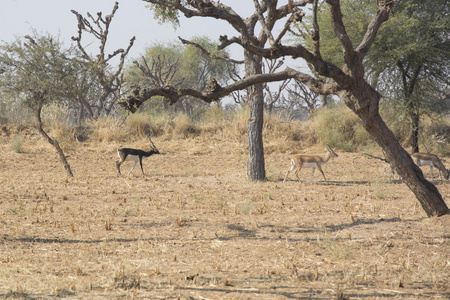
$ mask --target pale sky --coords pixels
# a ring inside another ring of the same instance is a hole
[[[88,12],[95,17],[97,12],[102,11],[104,16],[111,13],[114,6],[115,0],[0,0],[0,43],[8,43],[14,41],[18,37],[28,34],[34,29],[39,33],[49,33],[54,36],[59,35],[61,40],[67,43],[71,43],[71,37],[77,34],[77,21],[75,15],[70,11],[74,9],[84,16]],[[152,12],[145,7],[146,2],[139,0],[121,0],[117,11],[111,25],[108,43],[108,53],[120,48],[127,48],[131,36],[136,36],[136,40],[128,58],[135,58],[144,53],[145,47],[155,42],[178,42],[177,36],[188,39],[194,36],[208,36],[217,42],[219,35],[227,34],[230,38],[235,33],[231,26],[224,22],[209,18],[198,18],[182,19],[180,27],[176,31],[171,24],[159,24],[154,20]],[[252,0],[222,0],[222,3],[233,6],[236,11],[246,17],[254,11]],[[235,59],[242,59],[242,50],[237,47],[229,50]],[[98,44],[94,44],[88,51],[97,53]],[[89,36],[85,32],[84,39]]]

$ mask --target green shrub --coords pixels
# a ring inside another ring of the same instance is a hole
[[[398,141],[403,145],[409,140],[411,132],[411,123],[409,119],[405,116],[404,112],[400,112],[391,105],[384,103],[380,105],[380,113],[382,117],[386,124],[389,128],[394,134]]]
[[[23,150],[23,145],[24,141],[23,137],[19,134],[16,134],[10,144],[12,149],[16,152],[19,153],[21,153]]]
[[[338,105],[333,108],[325,108],[317,109],[314,114],[314,121],[313,119],[316,134],[320,143],[325,144],[329,144],[332,148],[336,148],[345,151],[355,151],[360,147],[366,145],[370,139],[369,135],[363,127],[359,118],[349,109],[343,105]]]

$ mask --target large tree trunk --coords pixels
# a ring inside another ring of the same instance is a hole
[[[68,163],[63,151],[60,147],[58,142],[54,140],[44,131],[41,116],[41,112],[44,102],[43,100],[40,100],[38,106],[36,113],[36,117],[38,121],[38,129],[42,136],[47,139],[48,142],[53,146],[54,146],[58,153],[60,157],[62,163],[65,169],[68,176],[69,177],[73,177],[73,173],[72,173],[70,165]]]
[[[420,168],[415,164],[413,162],[409,155],[400,145],[393,134],[378,114],[374,119],[374,123],[367,127],[366,128],[371,135],[377,142],[384,151],[387,157],[388,161],[393,162],[392,166],[398,166],[395,170],[401,177],[418,199],[428,216],[439,216],[448,213],[448,208],[438,190],[433,184],[426,180]]]
[[[342,100],[360,117],[363,122],[363,126],[382,149],[391,165],[394,169],[401,177],[419,201],[428,216],[440,216],[450,212],[438,189],[433,184],[426,180],[420,168],[414,163],[409,155],[401,146],[390,129],[387,126],[379,114],[378,105],[378,95],[375,91],[367,86],[362,86],[352,91],[358,93],[359,97],[355,97],[346,93],[339,93]]]
[[[250,113],[248,123],[248,137],[249,157],[247,169],[247,173],[250,180],[257,181],[265,180],[265,167],[262,128],[263,130],[264,107],[263,86],[261,83],[248,87],[248,98]],[[255,56],[245,51],[245,63],[246,75],[262,74],[262,61],[261,57]]]

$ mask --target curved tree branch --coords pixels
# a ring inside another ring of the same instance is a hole
[[[331,83],[327,83],[310,75],[295,70],[288,67],[284,70],[276,73],[262,74],[252,75],[224,87],[219,86],[214,79],[210,79],[210,84],[204,91],[198,91],[191,89],[178,89],[172,86],[167,86],[150,89],[142,89],[138,87],[134,89],[124,98],[117,103],[131,112],[135,112],[144,102],[155,96],[161,96],[167,99],[170,104],[176,103],[181,97],[188,96],[195,97],[209,103],[220,99],[230,94],[235,91],[241,90],[253,85],[260,83],[283,81],[292,78],[304,83],[312,91],[318,94],[336,94],[341,90],[338,85]]]

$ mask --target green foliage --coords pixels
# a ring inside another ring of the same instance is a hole
[[[397,1],[388,19],[379,30],[375,41],[364,61],[367,78],[383,95],[383,102],[390,106],[390,127],[400,140],[415,143],[410,138],[412,131],[421,127],[420,121],[427,115],[436,114],[442,116],[450,110],[450,100],[448,96],[450,85],[448,81],[450,74],[450,48],[448,36],[450,29],[450,7],[446,1],[436,0],[425,1],[413,0],[411,1]],[[346,33],[350,38],[355,49],[362,40],[370,22],[377,10],[377,2],[365,0],[361,1],[342,0],[341,6]],[[319,8],[318,22],[320,29],[320,48],[322,57],[338,66],[342,66],[344,62],[340,44],[331,25],[331,18],[328,5],[324,2]],[[307,47],[312,50],[313,40],[304,40]],[[309,27],[303,28],[303,31],[312,29],[312,17],[308,18]]]
[[[25,105],[23,105],[23,99],[19,98],[4,91],[0,89],[0,124],[7,124],[16,123],[16,124],[28,122],[34,117],[31,112],[29,108]]]
[[[346,31],[353,43],[355,48],[361,41],[372,16],[376,13],[377,8],[373,1],[365,0],[359,1],[343,0],[341,3],[341,8],[343,15],[343,20],[346,27]],[[317,19],[320,30],[320,51],[323,58],[328,61],[338,66],[342,66],[344,63],[344,59],[340,44],[331,25],[331,17],[329,11],[329,6],[326,2],[321,2],[318,8],[318,14]],[[306,18],[307,22],[300,23],[298,30],[304,32],[310,32],[312,29],[312,15],[308,15]],[[310,35],[299,35],[302,37],[302,41],[309,50],[312,51],[314,45]]]
[[[35,31],[32,36],[28,36],[8,44],[4,44],[0,46],[0,83],[4,92],[25,100],[28,105],[32,107],[39,101],[44,100],[48,103],[58,101],[70,101],[74,78],[78,73],[80,69],[80,63],[75,59],[76,55],[75,48],[64,49],[62,44],[57,37],[53,37],[49,35],[38,35]]]
[[[319,141],[323,144],[328,144],[333,148],[340,149],[344,151],[355,151],[360,146],[366,145],[369,141],[369,136],[363,127],[358,117],[349,109],[343,105],[338,105],[334,108],[325,108],[317,109],[314,113],[314,117],[313,121],[315,125],[315,131]]]
[[[165,6],[153,4],[148,4],[150,5],[146,5],[146,7],[153,11],[154,17],[154,19],[158,21],[160,24],[165,23],[172,23],[173,27],[175,28],[179,27],[179,17],[178,10],[169,8]]]
[[[11,147],[15,152],[20,153],[24,150],[23,149],[24,140],[22,136],[23,135],[18,134],[17,135],[16,134],[10,144]]]
[[[425,1],[414,0],[397,3],[386,24],[381,28],[376,41],[372,50],[373,55],[369,57],[372,62],[372,68],[380,67],[383,68],[394,66],[399,61],[413,69],[417,66],[424,64],[434,69],[441,69],[449,65],[448,59],[450,55],[450,50],[448,46],[448,38],[446,35],[450,30],[450,9],[444,1],[437,0]],[[439,74],[430,73],[431,76]]]

